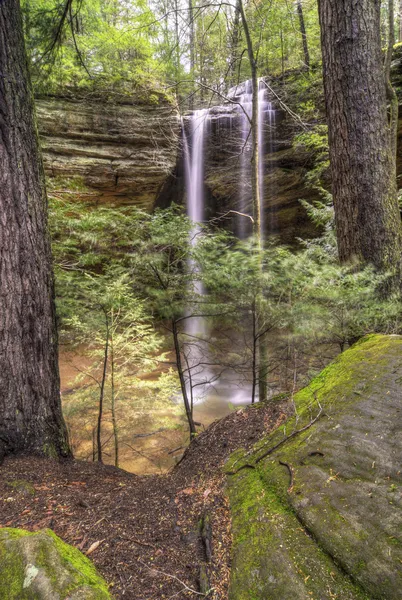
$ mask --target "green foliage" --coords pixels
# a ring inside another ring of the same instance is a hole
[[[54,0],[23,0],[22,5],[27,46],[33,69],[34,80],[37,90],[47,93],[62,90],[68,85],[76,89],[95,89],[115,88],[129,92],[153,89],[159,86],[163,72],[163,67],[154,57],[154,45],[158,29],[154,14],[145,0],[132,0],[123,3],[118,0],[103,0],[73,1],[71,10],[63,22],[65,3]]]
[[[338,265],[331,207],[320,201],[308,209],[325,233],[297,252],[269,243],[260,254],[254,240],[240,241],[227,232],[200,225],[196,230],[177,205],[150,215],[134,208],[95,208],[75,202],[66,202],[52,196],[50,219],[56,265],[57,302],[62,342],[85,348],[88,362],[65,403],[69,423],[85,422],[89,441],[94,425],[106,343],[109,339],[109,358],[106,382],[106,431],[113,410],[120,438],[125,441],[130,430],[152,417],[153,423],[165,424],[161,412],[168,405],[172,415],[180,413],[180,408],[172,402],[178,394],[177,374],[169,354],[173,347],[172,324],[177,325],[181,355],[185,358],[189,341],[185,329],[186,317],[203,314],[208,321],[210,334],[192,342],[208,344],[208,362],[214,373],[227,369],[235,370],[243,380],[252,381],[255,342],[263,334],[268,336],[270,380],[279,379],[284,368],[279,352],[284,348],[295,355],[314,356],[320,347],[342,350],[369,332],[397,333],[402,329],[399,297],[384,299],[379,292],[384,285],[384,278],[370,269],[358,270]],[[320,129],[299,139],[307,146],[325,152],[325,131]],[[296,378],[301,382],[311,369],[307,358]]]

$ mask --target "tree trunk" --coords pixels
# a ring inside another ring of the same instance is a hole
[[[116,467],[119,467],[119,428],[117,423],[116,406],[115,374],[115,366],[114,343],[114,329],[112,325],[110,336],[110,354],[111,376],[111,405],[112,423],[114,443],[114,452],[115,458],[114,463]],[[113,322],[113,315],[112,320]]]
[[[380,32],[380,0],[355,0],[352,7],[350,0],[319,0],[325,93],[329,131],[329,139],[332,182],[339,255],[342,262],[357,260],[372,263],[381,269],[399,266],[401,247],[401,225],[396,192],[396,180],[387,119],[386,89],[384,79]]]
[[[239,0],[239,5],[243,28],[246,40],[251,72],[252,90],[252,112],[250,125],[251,129],[252,145],[251,172],[252,201],[253,205],[253,217],[254,221],[253,228],[253,232],[256,238],[259,248],[261,245],[261,212],[260,197],[259,174],[259,159],[258,136],[258,83],[257,64],[254,52],[252,41],[242,0]]]
[[[252,140],[251,179],[254,224],[253,225],[253,231],[256,241],[258,254],[261,260],[262,254],[262,240],[261,217],[263,208],[261,204],[259,174],[259,166],[258,123],[259,113],[258,108],[259,84],[258,77],[257,62],[242,0],[239,0],[239,5],[243,28],[246,40],[252,78],[252,114],[250,123]],[[267,355],[266,347],[267,341],[265,335],[260,335],[258,340],[259,360],[258,368],[259,370],[259,401],[266,400],[268,390],[266,382],[267,363],[266,365]],[[262,291],[257,295],[256,302],[256,314],[257,324],[261,321],[262,313]],[[262,262],[260,259],[260,268],[262,271]]]
[[[384,66],[387,98],[389,105],[389,120],[390,142],[391,155],[394,163],[392,168],[396,176],[397,142],[398,140],[398,119],[399,107],[398,98],[395,90],[392,85],[391,78],[391,67],[393,52],[395,41],[394,16],[395,16],[394,5],[394,0],[388,0],[388,27],[389,31],[388,36],[388,43],[385,62]]]
[[[231,39],[230,60],[229,81],[230,87],[235,86],[238,82],[238,78],[236,72],[236,68],[241,65],[238,65],[239,55],[240,29],[240,17],[241,11],[240,4],[240,0],[236,1],[235,9],[232,32]]]
[[[192,79],[194,79],[195,63],[195,36],[194,19],[193,0],[188,0],[188,22],[189,42],[190,64],[190,75]],[[189,110],[193,110],[194,106],[194,93],[191,93],[189,97]]]
[[[105,309],[105,324],[106,332],[103,363],[102,378],[100,388],[99,404],[98,408],[97,431],[97,456],[98,462],[102,462],[102,448],[101,433],[103,413],[103,409],[104,395],[106,382],[107,372],[107,368],[109,356],[109,319],[107,313]]]
[[[186,384],[183,371],[181,356],[181,352],[179,338],[179,333],[177,323],[173,318],[172,321],[172,330],[175,352],[177,369],[179,377],[185,410],[189,426],[190,434],[191,439],[196,433],[196,429],[190,404],[187,393]]]
[[[21,12],[18,0],[3,0],[0,4],[0,292],[1,300],[0,323],[0,455],[18,452],[25,452],[55,456],[66,456],[70,454],[67,433],[61,410],[53,282],[50,245],[47,228],[47,204],[43,169],[35,121],[33,98],[23,37]]]
[[[308,46],[308,41],[306,31],[303,11],[302,4],[302,0],[297,0],[297,8],[302,39],[303,45],[304,59],[305,65],[308,71],[310,68],[310,58]]]
[[[399,42],[402,42],[402,0],[399,0],[399,38]]]

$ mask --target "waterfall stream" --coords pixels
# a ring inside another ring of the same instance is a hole
[[[239,169],[235,171],[234,175],[238,181],[238,203],[235,208],[241,213],[251,216],[252,209],[251,194],[251,161],[252,145],[250,121],[252,113],[252,82],[249,80],[228,94],[238,102],[240,106],[229,105],[230,109],[225,112],[224,107],[216,107],[194,111],[187,122],[182,121],[185,181],[187,213],[194,225],[191,231],[191,244],[195,245],[200,234],[199,224],[205,220],[206,212],[205,173],[205,158],[208,148],[210,125],[213,119],[220,134],[225,136],[225,126],[229,128],[230,136],[233,128],[233,121],[237,118],[239,137]],[[187,366],[188,391],[192,401],[199,403],[209,396],[211,383],[215,396],[217,392],[232,403],[244,404],[251,400],[248,386],[242,388],[234,375],[233,379],[227,376],[225,382],[221,379],[217,384],[217,377],[206,364],[208,360],[207,324],[203,316],[187,316],[185,330],[184,354]],[[272,135],[275,125],[275,110],[268,100],[266,87],[262,79],[259,83],[258,104],[258,144],[260,157],[259,166],[259,180],[261,204],[261,229],[271,231],[270,223],[264,225],[264,198],[265,186],[264,177],[265,171],[264,156],[266,148],[266,138],[265,131],[269,127],[269,142],[272,146]],[[250,219],[240,216],[236,218],[235,230],[240,239],[246,239],[251,233]],[[206,293],[201,282],[195,278],[193,290],[199,301]],[[198,265],[190,261],[187,268],[196,274],[198,270]],[[231,115],[228,121],[228,111]]]

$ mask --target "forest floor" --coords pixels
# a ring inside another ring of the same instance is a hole
[[[111,593],[116,599],[139,600],[160,600],[200,598],[200,567],[205,564],[211,590],[208,598],[219,600],[227,598],[230,568],[231,532],[228,502],[225,493],[225,478],[221,468],[231,452],[241,447],[250,447],[263,435],[278,426],[286,417],[289,406],[283,401],[238,410],[227,417],[214,423],[191,443],[179,465],[169,474],[158,476],[137,476],[113,467],[81,461],[60,462],[29,457],[8,457],[0,468],[0,527],[18,527],[33,531],[49,527],[64,540],[88,554],[109,584]],[[208,564],[199,524],[206,515],[212,524],[212,557]]]

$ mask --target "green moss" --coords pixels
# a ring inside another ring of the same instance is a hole
[[[35,489],[33,485],[29,482],[24,480],[12,480],[14,481],[9,481],[7,482],[7,486],[17,492],[21,492],[26,494],[33,495],[35,494]]]
[[[338,421],[367,425],[357,406],[363,400],[379,397],[379,381],[397,380],[398,372],[392,365],[401,365],[402,337],[373,335],[365,338],[341,355],[294,398],[298,417],[294,417],[272,434],[259,441],[250,452],[238,451],[231,456],[225,471],[238,473],[229,478],[228,489],[232,514],[234,542],[230,600],[267,600],[283,598],[358,599],[389,597],[380,590],[372,597],[376,575],[370,579],[372,560],[383,556],[385,573],[399,570],[398,555],[400,541],[375,540],[376,548],[372,550],[374,541],[363,523],[354,518],[362,497],[370,499],[376,477],[370,452],[366,454],[361,445],[347,447],[348,476],[332,469],[331,456],[339,454],[339,444],[346,441],[336,433]],[[326,445],[325,454],[310,458],[309,452],[319,449],[323,431],[329,444],[334,440],[334,447]],[[287,435],[308,425],[322,409],[322,418],[312,426],[281,444]],[[389,576],[385,584],[379,574],[382,589],[396,591],[399,579]],[[395,483],[387,481],[384,490],[392,497],[396,489]],[[293,486],[289,492],[290,470],[280,461],[291,466]],[[381,400],[387,406],[389,395],[382,390]],[[310,535],[318,523],[319,538],[315,539]],[[390,562],[389,547],[395,550],[394,564]],[[356,491],[365,487],[367,495],[357,496]],[[258,461],[278,444],[277,450]],[[246,464],[256,466],[238,470]],[[332,498],[332,486],[338,491]],[[373,423],[367,413],[368,424]]]
[[[53,595],[61,600],[67,599],[74,592],[80,592],[84,600],[107,600],[111,598],[106,583],[99,575],[90,560],[75,548],[68,545],[61,540],[50,530],[34,533],[30,533],[22,530],[5,528],[0,530],[0,598],[6,598],[10,600],[29,600],[47,595],[43,591],[51,589]],[[27,585],[27,577],[30,571],[34,573],[32,581]]]
[[[49,443],[45,443],[43,446],[43,455],[48,458],[57,459],[59,455],[58,454],[57,450],[54,445],[55,444]]]
[[[367,600],[368,596],[342,573],[330,558],[312,539],[301,525],[283,493],[277,493],[280,488],[270,485],[265,476],[265,470],[259,468],[244,471],[229,483],[228,489],[232,514],[232,526],[234,538],[233,551],[234,555],[229,596],[230,600],[277,600],[284,598],[291,598],[295,600],[307,597],[318,598],[336,598],[344,600]]]

